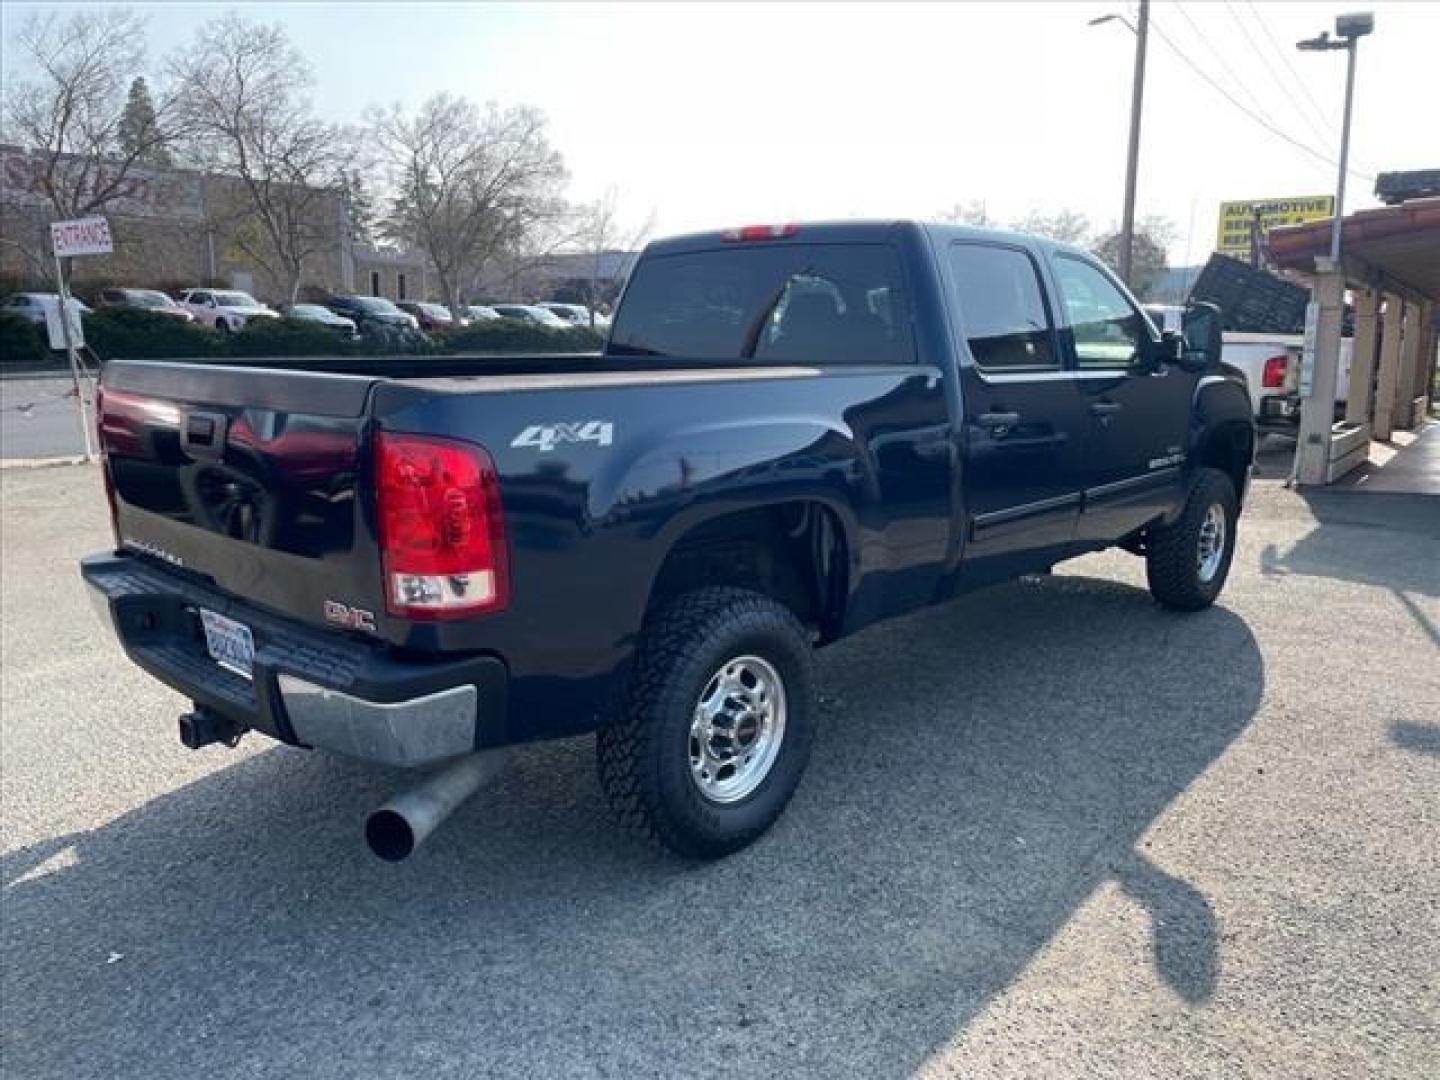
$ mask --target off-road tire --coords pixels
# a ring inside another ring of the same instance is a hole
[[[1232,481],[1224,472],[1206,467],[1200,470],[1193,481],[1182,512],[1172,525],[1151,527],[1147,532],[1145,552],[1148,585],[1153,596],[1163,606],[1182,611],[1196,611],[1211,606],[1223,588],[1233,558],[1238,514],[1238,502]],[[1225,527],[1221,560],[1217,569],[1207,580],[1201,575],[1198,556],[1201,542],[1201,531],[1209,508],[1217,505],[1223,509]]]
[[[727,856],[759,838],[782,813],[798,785],[809,758],[816,724],[813,650],[805,630],[787,607],[768,597],[739,588],[704,588],[676,597],[646,622],[631,677],[619,714],[598,731],[596,745],[599,780],[620,823],[686,858],[711,859]],[[757,788],[739,801],[721,804],[705,798],[690,771],[690,728],[695,709],[711,676],[730,659],[745,655],[760,657],[774,667],[783,684],[786,714],[784,733],[777,756]]]

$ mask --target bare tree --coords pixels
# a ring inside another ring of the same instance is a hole
[[[95,11],[53,12],[29,16],[16,36],[17,47],[37,72],[32,78],[5,86],[4,138],[28,151],[32,190],[47,201],[55,216],[64,219],[102,213],[131,195],[135,168],[162,155],[173,136],[173,94],[151,99],[150,123],[138,128],[126,122],[128,89],[143,67],[145,20],[130,9],[112,8]]]
[[[654,210],[637,226],[628,229],[622,222],[618,211],[619,191],[611,185],[603,197],[578,209],[574,245],[586,258],[585,304],[590,313],[591,327],[595,325],[596,309],[605,291],[601,281],[616,280],[623,282],[630,272],[639,247],[645,242],[654,226]],[[622,261],[608,277],[601,277],[607,255],[617,257]]]
[[[233,216],[232,243],[283,283],[290,301],[296,299],[310,260],[337,243],[335,206],[346,156],[342,131],[313,117],[308,93],[312,80],[310,67],[279,26],[255,24],[231,13],[199,31],[190,47],[172,58],[170,67],[180,94],[180,111],[188,136],[183,146],[189,159],[201,167],[238,179],[246,197],[227,211]]]
[[[1067,244],[1083,244],[1091,232],[1091,223],[1086,215],[1067,207],[1049,214],[1033,210],[1024,217],[1012,223],[1012,228],[1017,231],[1034,234]]]
[[[985,200],[971,200],[964,203],[955,203],[947,210],[942,211],[936,216],[939,221],[973,226],[979,228],[997,228],[1000,222],[988,212]]]
[[[389,239],[420,248],[432,262],[447,304],[458,311],[463,283],[477,277],[488,262],[524,248],[539,229],[562,218],[563,204],[557,195],[566,175],[562,160],[546,139],[544,114],[527,107],[481,109],[468,100],[441,93],[427,100],[412,117],[397,106],[371,114],[373,138],[389,170],[392,196],[384,230]]]

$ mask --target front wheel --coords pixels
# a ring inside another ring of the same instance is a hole
[[[1179,517],[1172,525],[1150,528],[1146,541],[1147,578],[1152,594],[1162,605],[1179,610],[1194,611],[1210,606],[1223,588],[1234,554],[1238,504],[1232,480],[1222,471],[1206,468],[1198,473]]]
[[[786,607],[763,595],[735,588],[707,588],[677,597],[649,622],[642,637],[623,714],[597,732],[597,759],[601,785],[620,820],[686,858],[719,858],[740,849],[762,835],[781,814],[796,789],[808,761],[815,728],[813,653],[805,631]]]

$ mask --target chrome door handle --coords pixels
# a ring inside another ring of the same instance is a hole
[[[980,414],[977,418],[977,422],[980,426],[990,429],[1007,429],[1018,425],[1020,421],[1020,414],[1016,412],[992,412]]]

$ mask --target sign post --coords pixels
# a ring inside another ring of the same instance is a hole
[[[58,316],[63,344],[68,357],[77,404],[85,458],[88,463],[93,460],[90,417],[92,396],[87,393],[88,385],[82,373],[78,350],[83,343],[83,327],[72,311],[72,302],[64,270],[63,258],[110,253],[114,248],[107,219],[101,216],[67,221],[52,222],[50,226],[55,263],[59,311]]]

